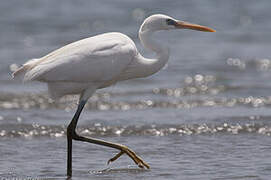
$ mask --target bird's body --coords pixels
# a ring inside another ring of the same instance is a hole
[[[34,80],[48,83],[49,94],[53,97],[60,97],[67,94],[80,94],[81,92],[89,87],[101,88],[109,86],[120,80],[130,79],[134,75],[129,73],[133,66],[133,61],[137,61],[136,56],[138,55],[136,47],[132,40],[124,34],[112,32],[103,34],[80,40],[65,46],[41,58],[30,61],[23,66],[25,75],[24,76],[24,81],[32,81]]]
[[[57,98],[69,94],[79,94],[84,90],[90,88],[94,88],[98,89],[107,87],[119,81],[124,80],[148,76],[159,70],[160,69],[150,69],[147,65],[155,62],[150,59],[145,59],[139,54],[133,41],[129,37],[124,34],[116,32],[111,32],[98,35],[75,42],[56,50],[41,58],[28,61],[19,72],[24,74],[24,81],[36,81],[47,82],[49,93],[52,98]],[[16,77],[16,72],[14,74]]]
[[[155,52],[157,58],[153,59],[144,58],[138,51],[133,41],[127,36],[121,33],[114,32],[102,34],[74,42],[52,52],[42,58],[30,60],[12,74],[15,76],[23,76],[25,81],[40,81],[48,84],[49,95],[54,98],[60,97],[69,94],[80,94],[80,102],[77,111],[67,129],[68,145],[68,158],[67,175],[71,177],[71,157],[72,139],[101,145],[119,149],[120,153],[108,161],[114,161],[124,153],[131,157],[138,166],[149,168],[148,164],[138,157],[135,153],[125,146],[91,138],[87,138],[77,135],[75,129],[81,112],[86,102],[97,89],[107,87],[119,81],[142,77],[146,77],[159,71],[167,62],[169,58],[169,49],[151,38],[153,32],[162,30],[179,29],[185,29],[183,28],[213,32],[215,31],[207,27],[176,20],[168,16],[159,14],[148,17],[144,22],[139,29],[139,37],[143,46],[147,49]]]

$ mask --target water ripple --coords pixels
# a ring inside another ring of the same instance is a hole
[[[78,133],[84,136],[144,136],[160,136],[179,135],[183,135],[218,134],[222,133],[225,134],[234,134],[253,133],[270,136],[271,134],[271,126],[269,125],[252,123],[242,124],[232,124],[224,123],[215,125],[213,124],[196,124],[164,125],[140,125],[118,126],[109,126],[96,123],[97,124],[90,125],[86,127],[79,127],[77,130]],[[22,124],[18,125],[10,124],[3,124],[0,129],[0,137],[13,137],[11,138],[20,137],[28,138],[39,137],[51,137],[55,138],[62,137],[66,136],[66,126],[54,126],[36,125]]]
[[[251,86],[238,86],[222,85],[216,82],[219,80],[216,76],[197,74],[193,76],[185,76],[182,87],[172,88],[156,88],[139,91],[117,92],[112,92],[96,93],[91,97],[86,106],[86,109],[93,110],[127,110],[136,109],[159,108],[178,108],[211,107],[237,107],[235,106],[258,107],[269,106],[271,103],[271,96],[258,96],[230,97],[225,94],[230,92],[228,91],[244,90],[251,89]],[[63,109],[67,111],[76,109],[78,96],[66,96],[57,101],[52,101],[46,94],[48,93],[40,94],[33,94],[29,93],[19,94],[15,94],[7,92],[0,92],[0,109],[25,109],[23,110],[32,109]],[[228,58],[228,64],[233,65],[239,65],[239,59]],[[262,64],[268,64],[267,59],[256,61]],[[138,96],[138,98],[133,98],[133,100],[129,100],[131,96]],[[128,100],[122,100],[126,95]],[[260,88],[255,85],[254,89]]]
[[[177,98],[173,99],[160,100],[144,99],[136,101],[117,101],[107,100],[101,97],[105,94],[98,94],[86,104],[86,109],[93,110],[127,110],[136,109],[159,108],[178,108],[176,109],[184,108],[207,107],[232,107],[239,106],[254,107],[252,108],[267,106],[271,105],[271,96],[263,97],[256,97],[252,96],[244,97],[204,97],[198,97],[194,99],[181,99]],[[54,102],[45,95],[39,94],[29,94],[21,95],[7,94],[0,97],[0,109],[23,109],[25,110],[34,108],[37,109],[63,109],[69,111],[75,109],[77,105],[74,96],[68,96],[64,98],[57,102]],[[177,92],[171,89],[170,92]]]

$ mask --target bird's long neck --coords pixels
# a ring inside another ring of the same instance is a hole
[[[139,37],[142,44],[144,48],[148,49],[156,53],[156,58],[152,59],[142,57],[144,56],[139,55],[139,62],[143,64],[142,69],[144,69],[144,75],[147,76],[148,76],[155,73],[161,69],[168,61],[169,57],[169,50],[168,48],[161,45],[161,43],[159,43],[156,41],[152,39],[152,35],[153,31],[148,30],[142,31],[142,26],[139,31]]]

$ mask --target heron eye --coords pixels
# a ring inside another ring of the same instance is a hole
[[[170,25],[175,25],[176,23],[174,20],[170,19],[166,19],[167,24]]]

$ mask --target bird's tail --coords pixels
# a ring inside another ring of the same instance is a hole
[[[19,78],[23,78],[27,72],[33,68],[38,62],[41,59],[32,59],[28,61],[27,62],[17,69],[12,73],[12,77],[13,79],[18,77]]]

